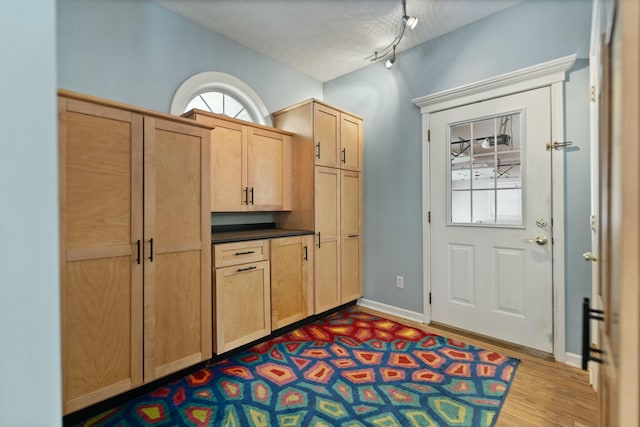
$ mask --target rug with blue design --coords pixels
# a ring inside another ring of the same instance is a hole
[[[518,360],[406,326],[393,321],[348,308],[323,319],[261,344],[126,403],[82,422],[81,426],[283,426],[494,426],[518,365]]]

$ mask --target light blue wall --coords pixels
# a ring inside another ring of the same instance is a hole
[[[0,55],[0,92],[4,100],[0,105],[0,121],[2,125],[2,141],[0,145],[0,192],[2,196],[0,218],[0,426],[53,427],[61,425],[61,378],[60,368],[58,218],[56,78],[55,57],[55,0],[0,1],[0,39],[3,45]]]
[[[322,96],[322,84],[309,77],[282,65],[147,0],[58,0],[58,83],[60,87],[161,111],[168,112],[173,95],[179,84],[192,75],[204,71],[218,71],[230,74],[242,80],[257,92],[271,112],[303,99]]]
[[[58,0],[58,83],[60,87],[160,111],[167,112],[176,89],[187,78],[202,71],[217,71],[231,74],[248,84],[261,98],[269,111],[275,111],[307,98],[322,98],[322,84],[303,74],[258,54],[253,51],[203,27],[148,0]],[[243,223],[274,222],[273,215],[269,213],[212,215],[212,225]]]
[[[412,104],[411,99],[476,81],[575,53],[582,58],[569,74],[565,91],[567,139],[575,142],[574,149],[566,153],[566,254],[566,290],[567,352],[579,353],[580,346],[580,304],[582,297],[590,295],[590,266],[582,260],[581,254],[590,248],[589,213],[589,135],[588,72],[587,63],[590,35],[591,0],[528,0],[511,8],[399,54],[393,69],[387,70],[380,62],[324,84],[324,100],[361,115],[365,118],[364,179],[364,285],[366,298],[416,312],[423,311],[422,250],[421,118],[418,108]],[[405,276],[405,289],[395,288],[395,275]]]

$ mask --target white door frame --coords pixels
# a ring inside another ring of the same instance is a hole
[[[430,118],[432,113],[494,98],[547,86],[551,88],[551,127],[552,141],[565,142],[564,121],[564,100],[563,87],[567,72],[577,60],[577,54],[567,56],[462,86],[413,99],[412,101],[420,108],[422,116],[422,155],[423,245],[423,323],[431,323],[431,307],[429,301],[429,295],[431,291],[430,268],[431,250],[430,246],[431,236],[428,216],[431,209],[429,179],[429,146],[428,137]],[[554,219],[552,232],[553,250],[552,268],[553,272],[553,353],[556,360],[565,363],[565,338],[564,221],[564,151],[552,149],[552,215]]]

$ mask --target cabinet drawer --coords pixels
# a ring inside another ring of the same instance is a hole
[[[214,264],[215,268],[230,266],[241,264],[267,260],[269,259],[269,249],[268,240],[256,240],[254,241],[227,243],[214,245]]]

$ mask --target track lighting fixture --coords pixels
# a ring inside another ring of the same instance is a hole
[[[418,22],[418,18],[412,15],[408,15],[406,9],[406,0],[402,0],[402,24],[400,33],[392,42],[383,49],[376,51],[371,55],[364,59],[372,61],[388,58],[385,62],[385,68],[390,69],[393,65],[396,58],[396,48],[402,39],[407,27],[411,30],[415,28]]]

